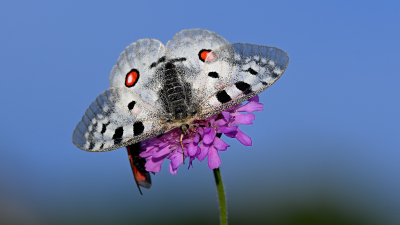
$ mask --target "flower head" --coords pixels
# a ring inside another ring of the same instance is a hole
[[[171,173],[176,175],[178,167],[183,163],[183,156],[189,157],[189,169],[193,164],[193,160],[197,159],[202,162],[207,156],[208,165],[211,170],[217,168],[222,164],[219,155],[219,151],[225,151],[229,146],[216,134],[224,134],[228,137],[235,138],[241,143],[246,146],[252,146],[251,138],[242,132],[237,126],[241,124],[251,124],[255,117],[252,112],[263,110],[263,104],[259,102],[258,95],[248,100],[246,104],[240,104],[209,118],[202,120],[197,120],[193,122],[196,126],[190,128],[188,132],[184,136],[182,143],[184,147],[184,156],[180,141],[181,133],[180,129],[176,128],[166,133],[160,137],[149,139],[142,142],[140,156],[147,159],[145,166],[147,171],[156,173],[160,172],[162,163],[166,158],[171,160],[169,167]]]

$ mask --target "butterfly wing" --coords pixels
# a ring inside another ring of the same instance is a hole
[[[157,40],[151,39],[141,39],[125,48],[125,50],[121,53],[116,65],[113,68],[110,75],[110,86],[113,87],[123,86],[128,88],[140,98],[145,104],[158,113],[165,113],[166,104],[165,99],[165,94],[161,91],[164,84],[164,80],[163,71],[158,69],[155,65],[159,62],[165,60],[165,48],[163,44]]]
[[[265,90],[281,77],[287,67],[289,60],[287,53],[275,47],[271,47],[239,43],[225,45],[211,52],[205,61],[205,64],[200,77],[205,78],[197,85],[197,91],[195,95],[200,103],[201,111],[198,118],[207,118],[251,98]]]
[[[158,135],[165,132],[165,115],[156,112],[136,94],[126,87],[113,87],[108,89],[97,97],[95,101],[88,108],[73,133],[72,139],[74,144],[80,149],[88,151],[107,151],[120,148]]]
[[[166,45],[166,57],[171,60],[184,58],[185,60],[176,61],[179,76],[180,75],[190,99],[189,101],[191,106],[196,108],[197,113],[196,118],[201,119],[207,118],[244,101],[258,94],[266,89],[282,75],[288,64],[288,55],[283,51],[278,48],[239,43],[230,44],[222,37],[213,32],[200,29],[194,29],[190,30],[184,30],[176,34]]]
[[[150,174],[145,168],[146,159],[140,157],[139,155],[140,147],[140,142],[129,146],[126,146],[129,158],[130,163],[134,177],[136,183],[139,190],[140,194],[142,194],[140,187],[142,187],[148,189],[151,187],[151,179]]]
[[[110,82],[111,88],[99,95],[86,111],[81,121],[77,126],[73,134],[73,141],[76,146],[84,150],[91,151],[107,151],[123,147],[156,136],[165,132],[165,122],[169,115],[166,111],[162,90],[162,72],[152,65],[165,58],[165,48],[158,40],[143,39],[129,45],[121,54],[110,75]]]

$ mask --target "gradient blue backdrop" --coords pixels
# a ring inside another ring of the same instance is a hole
[[[290,58],[289,66],[282,78],[259,96],[265,107],[263,112],[257,112],[254,124],[242,128],[253,140],[253,147],[244,147],[235,140],[226,140],[232,147],[220,154],[222,162],[221,168],[227,191],[230,218],[261,217],[279,205],[285,208],[285,202],[306,206],[326,198],[352,213],[358,212],[366,216],[373,212],[392,222],[400,217],[400,133],[399,74],[400,44],[400,4],[396,1],[249,1],[242,1],[98,1],[1,1],[0,6],[0,63],[1,67],[0,92],[1,99],[0,122],[0,221],[18,224],[90,223],[94,224],[127,223],[150,224],[161,218],[167,221],[179,221],[183,218],[208,216],[211,223],[218,224],[216,195],[213,175],[205,163],[195,162],[193,169],[180,168],[177,175],[169,174],[167,164],[163,164],[162,172],[153,177],[153,187],[140,196],[132,177],[126,151],[122,149],[103,153],[91,153],[80,150],[73,145],[71,139],[72,132],[86,109],[96,96],[109,87],[108,75],[125,46],[142,38],[153,38],[165,43],[182,29],[201,28],[214,31],[231,42],[243,42],[277,47],[286,51]],[[249,206],[259,210],[248,210]]]

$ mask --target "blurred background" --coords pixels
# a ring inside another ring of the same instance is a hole
[[[400,133],[399,74],[400,44],[400,3],[396,1],[249,1],[242,1],[34,1],[0,1],[0,63],[1,67],[0,92],[1,99],[0,122],[0,224],[219,224],[217,196],[213,174],[205,162],[194,161],[194,167],[189,170],[181,166],[177,175],[170,175],[166,159],[160,174],[152,175],[153,186],[141,196],[134,181],[125,149],[101,153],[84,152],[73,145],[71,139],[72,132],[90,103],[109,86],[109,74],[121,52],[131,43],[143,38],[153,38],[165,43],[182,29],[201,28],[214,31],[232,43],[243,42],[277,47],[286,51],[290,58],[289,66],[282,78],[260,96],[265,111],[257,112],[254,124],[240,127],[253,139],[253,147],[244,147],[236,140],[223,138],[232,147],[220,154],[222,162],[221,169],[226,190],[230,224],[325,225],[352,224],[400,224]]]

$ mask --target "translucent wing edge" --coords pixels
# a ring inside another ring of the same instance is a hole
[[[158,126],[140,135],[129,138],[123,139],[122,140],[119,144],[112,145],[111,147],[100,149],[92,149],[86,148],[83,146],[78,145],[74,140],[74,136],[77,134],[83,137],[78,128],[75,129],[72,135],[72,141],[75,146],[82,150],[92,152],[102,152],[109,151],[125,147],[142,141],[145,140],[155,137],[166,132],[168,127],[164,126]],[[113,139],[109,139],[111,140],[105,140],[108,141],[113,141]]]

